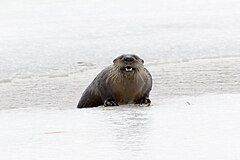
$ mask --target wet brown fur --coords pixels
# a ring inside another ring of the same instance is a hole
[[[125,65],[122,61],[121,59],[117,59],[114,63],[111,71],[107,80],[114,96],[116,101],[121,104],[132,103],[143,95],[143,88],[145,85],[148,76],[146,76],[146,72],[143,66],[143,62],[141,60],[137,60],[137,62],[133,65],[131,66],[135,68],[135,69],[134,73],[130,72],[131,73],[125,73],[124,71],[120,71],[120,68],[124,66]]]
[[[79,108],[92,107],[96,107],[103,104],[108,99],[112,99],[119,104],[126,104],[133,103],[138,104],[141,98],[148,98],[150,91],[152,87],[152,78],[150,74],[147,69],[143,65],[144,61],[136,55],[121,55],[114,60],[112,65],[106,68],[101,72],[97,76],[84,92],[79,102],[78,107]],[[134,57],[133,63],[127,63],[123,60],[125,56]],[[128,66],[133,67],[133,71],[127,72],[123,69]]]

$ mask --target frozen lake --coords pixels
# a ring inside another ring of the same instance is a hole
[[[125,106],[87,109],[53,110],[20,109],[16,110],[5,110],[0,112],[0,159],[14,160],[18,159],[25,160],[62,160],[71,159],[76,160],[81,159],[94,160],[98,159],[105,160],[124,160],[128,159],[135,160],[144,160],[148,159],[155,160],[163,159],[170,160],[182,159],[191,160],[234,160],[240,158],[240,130],[239,126],[240,120],[239,116],[240,110],[238,105],[240,102],[240,95],[229,95],[225,94],[216,96],[211,95],[194,97],[188,97],[162,102],[149,107],[145,107]]]
[[[240,2],[236,0],[203,0],[199,1],[185,0],[181,1],[173,0],[166,1],[148,0],[124,0],[120,1],[110,0],[40,0],[33,1],[27,0],[1,0],[0,5],[0,141],[0,159],[85,159],[212,159],[239,159],[239,127],[240,59]],[[153,103],[151,107],[144,108],[133,106],[126,106],[77,110],[76,106],[83,91],[96,75],[100,71],[119,55],[124,53],[137,54],[145,60],[145,64],[153,76],[153,89],[150,97]]]
[[[180,2],[177,0],[161,1],[153,0],[131,0],[113,1],[109,0],[105,1],[101,0],[81,0],[77,1],[73,0],[50,0],[35,0],[37,1],[24,0],[20,1],[16,0],[7,1],[2,0],[0,3],[0,62],[1,66],[0,73],[0,81],[3,79],[13,79],[19,77],[37,76],[54,74],[57,70],[64,73],[74,72],[80,70],[76,66],[77,62],[83,62],[97,64],[101,66],[108,65],[117,55],[125,53],[134,53],[143,57],[147,63],[156,62],[172,62],[203,58],[211,58],[239,56],[240,46],[240,23],[239,19],[240,13],[239,9],[240,3],[235,0],[226,1],[220,0],[204,0],[198,1],[184,0]]]
[[[15,108],[49,108],[74,108],[83,90],[102,68],[112,63],[113,59],[122,53],[132,53],[140,55],[145,61],[146,65],[153,74],[154,82],[153,98],[161,96],[171,96],[198,95],[208,93],[239,93],[239,87],[240,31],[239,11],[240,3],[234,0],[229,1],[217,0],[192,1],[185,0],[180,3],[176,0],[164,1],[96,1],[73,1],[58,1],[54,0],[48,1],[33,1],[28,0],[16,1],[0,1],[0,66],[0,98],[0,109]]]

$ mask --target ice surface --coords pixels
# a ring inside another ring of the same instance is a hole
[[[135,53],[140,55],[148,62],[164,62],[211,57],[234,56],[239,56],[240,46],[240,23],[239,19],[240,15],[240,2],[235,0],[203,0],[199,1],[185,0],[181,1],[175,0],[163,1],[165,0],[133,0],[129,1],[125,0],[120,1],[102,0],[82,0],[78,1],[72,0],[37,0],[33,1],[29,0],[0,0],[0,19],[1,23],[0,28],[0,62],[1,66],[0,71],[1,78],[11,78],[18,74],[26,74],[34,76],[49,73],[55,73],[51,70],[56,69],[67,72],[72,65],[79,61],[88,62],[104,66],[108,64],[118,55],[124,53]]]
[[[231,58],[224,58],[208,59],[194,60],[186,62],[162,63],[163,64],[155,63],[150,63],[146,62],[146,66],[152,74],[153,78],[153,88],[149,97],[155,99],[154,101],[161,101],[166,98],[185,96],[196,96],[210,93],[217,94],[236,93],[234,94],[240,93],[240,58],[236,57]],[[21,108],[58,109],[75,109],[82,93],[94,78],[102,69],[102,67],[88,65],[84,70],[82,65],[80,63],[80,66],[76,65],[76,72],[72,72],[72,70],[67,74],[58,70],[54,70],[53,73],[44,74],[40,76],[24,77],[20,74],[11,80],[5,80],[0,83],[0,93],[1,99],[0,103],[1,109]]]
[[[234,160],[240,158],[240,130],[239,126],[240,120],[239,113],[240,95],[228,95],[209,95],[194,97],[186,97],[171,99],[166,99],[160,102],[154,99],[154,104],[149,107],[126,106],[112,107],[102,107],[90,109],[58,110],[44,110],[28,109],[0,111],[0,158],[10,160],[36,160],[40,159],[49,160],[57,159],[59,160],[74,159],[96,160],[94,159],[109,160],[113,159],[120,160],[130,159],[135,160],[144,160],[148,159],[157,160],[161,159],[170,160],[182,159],[189,160],[195,159],[196,160]]]

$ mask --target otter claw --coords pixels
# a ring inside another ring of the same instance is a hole
[[[140,99],[138,103],[140,106],[150,106],[151,102],[152,101],[148,98],[143,97],[143,98]]]
[[[118,106],[118,104],[115,100],[111,99],[107,99],[106,101],[105,99],[104,106]]]

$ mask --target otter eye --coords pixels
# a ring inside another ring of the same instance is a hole
[[[132,55],[132,57],[134,57],[136,59],[141,59],[136,55]]]
[[[140,60],[143,64],[144,62],[145,61],[136,55],[131,56],[133,57],[138,60]]]
[[[114,63],[119,59],[121,59],[125,56],[122,55],[118,57],[113,60],[113,64]]]
[[[118,58],[121,59],[125,58],[124,57],[124,55],[122,55]]]
[[[117,59],[116,57],[113,61],[114,64],[118,59],[119,61],[119,56]]]

